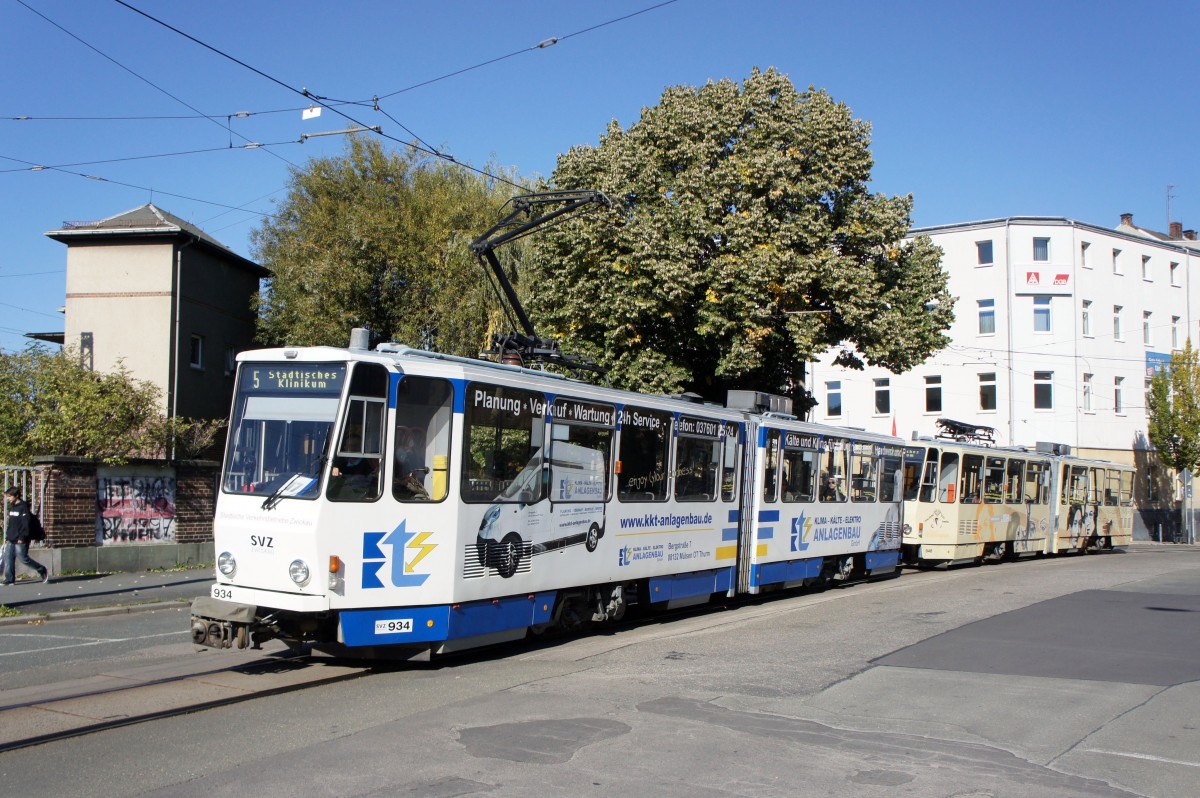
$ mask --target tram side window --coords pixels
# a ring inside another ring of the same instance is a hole
[[[674,492],[676,499],[683,501],[713,501],[716,497],[718,470],[721,455],[720,426],[717,422],[683,416],[679,418],[675,449]]]
[[[1070,503],[1080,504],[1088,502],[1088,480],[1089,476],[1087,468],[1082,466],[1072,466],[1070,469],[1070,490],[1069,497]]]
[[[1122,506],[1128,506],[1132,505],[1133,499],[1133,490],[1134,474],[1130,471],[1122,471],[1120,474],[1120,502]]]
[[[1021,503],[1023,499],[1023,476],[1025,468],[1025,461],[1013,459],[1008,461],[1005,486],[1005,502],[1011,504]]]
[[[513,388],[471,383],[466,388],[464,445],[461,493],[466,502],[506,502],[535,503],[545,496],[545,475],[543,451],[545,440],[545,399],[541,394]]]
[[[983,457],[979,455],[968,455],[962,456],[963,466],[960,491],[960,503],[967,504],[979,504],[982,500]]]
[[[763,502],[776,502],[778,495],[778,489],[779,453],[781,434],[779,430],[767,430],[764,446],[764,467]]]
[[[818,453],[812,450],[792,449],[785,448],[783,452],[783,469],[784,473],[783,500],[790,502],[812,502],[814,498],[814,484],[817,468]]]
[[[1103,503],[1103,497],[1102,493],[1105,477],[1105,470],[1098,468],[1090,468],[1088,471],[1088,496],[1087,500],[1089,504],[1099,504]]]
[[[452,410],[452,389],[450,383],[444,380],[413,376],[403,376],[396,386],[396,426],[394,435],[392,489],[394,497],[401,501],[440,501],[447,496]]]
[[[671,427],[671,415],[660,411],[634,407],[627,407],[621,411],[621,426],[617,467],[617,489],[620,502],[640,502],[663,501],[667,498],[667,475]]]
[[[956,490],[959,458],[957,453],[948,451],[942,453],[938,484],[939,500],[944,503],[954,503],[956,499]]]
[[[826,439],[823,443],[820,464],[821,469],[819,498],[823,502],[844,502],[846,498],[846,490],[847,456],[850,445],[849,441],[841,439]]]
[[[931,503],[935,501],[938,493],[939,479],[939,449],[931,448],[927,451],[922,474],[922,482],[920,492],[920,502],[925,503]]]
[[[1049,466],[1042,462],[1029,462],[1026,467],[1025,484],[1025,496],[1027,502],[1045,505],[1049,503]]]
[[[739,429],[737,424],[727,424],[724,431],[723,444],[721,490],[721,500],[727,502],[732,501],[736,498],[739,463]]]
[[[902,500],[907,501],[916,501],[920,495],[924,464],[925,448],[909,447],[904,450],[903,481],[903,487]]]
[[[1002,503],[1004,495],[1005,473],[1005,460],[1001,457],[987,457],[985,461],[985,471],[984,492],[986,503]]]
[[[1105,506],[1118,506],[1120,499],[1120,472],[1114,468],[1107,470],[1107,478],[1104,499]]]
[[[554,406],[551,439],[550,481],[552,500],[563,502],[593,502],[606,501],[609,497],[609,464],[611,459],[613,431],[616,417],[615,407],[571,399],[558,399]]]
[[[871,502],[876,500],[876,473],[874,451],[874,446],[869,444],[855,444],[851,456],[851,501],[856,502]]]
[[[901,501],[903,496],[902,469],[903,458],[899,453],[895,454],[884,453],[880,460],[880,475],[879,479],[880,493],[880,500],[886,502]]]
[[[384,435],[387,406],[388,371],[382,366],[374,363],[357,363],[352,374],[341,439],[333,461],[326,497],[334,501],[374,501],[380,497],[383,473]]]

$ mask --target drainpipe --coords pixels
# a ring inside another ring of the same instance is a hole
[[[171,340],[171,346],[169,356],[169,412],[171,420],[177,418],[177,411],[179,390],[178,379],[179,370],[178,365],[179,361],[181,298],[182,289],[181,274],[183,250],[194,244],[197,240],[195,236],[190,236],[183,244],[176,247],[175,252],[175,267],[173,279],[172,292],[174,296],[174,305],[172,309]],[[174,441],[168,454],[168,459],[173,461],[175,456]]]
[[[1005,219],[1005,237],[1006,253],[1005,264],[1006,308],[1007,362],[1009,418],[1009,446],[1017,445],[1015,429],[1015,399],[1013,361],[1014,357],[1013,324],[1014,320],[1012,306],[1013,300],[1012,277],[1011,219]]]

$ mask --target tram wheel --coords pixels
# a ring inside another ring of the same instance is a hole
[[[585,541],[585,546],[588,552],[592,552],[596,550],[600,536],[600,529],[597,523],[593,523],[588,530]]]
[[[504,536],[497,554],[496,570],[504,578],[508,578],[514,575],[519,564],[521,548],[521,537],[515,532]]]

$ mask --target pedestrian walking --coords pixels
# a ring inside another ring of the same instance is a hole
[[[29,504],[21,498],[20,488],[13,486],[5,491],[4,497],[8,519],[7,531],[5,535],[3,563],[4,577],[3,585],[12,585],[15,581],[15,566],[17,558],[27,567],[37,572],[44,583],[50,581],[49,569],[30,558],[28,554],[28,546],[35,527],[41,523],[32,512]]]

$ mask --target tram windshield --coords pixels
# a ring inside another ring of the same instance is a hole
[[[322,467],[327,457],[327,443],[336,418],[346,372],[345,364],[277,363],[242,365],[235,396],[222,481],[224,491],[312,499],[319,495]]]

